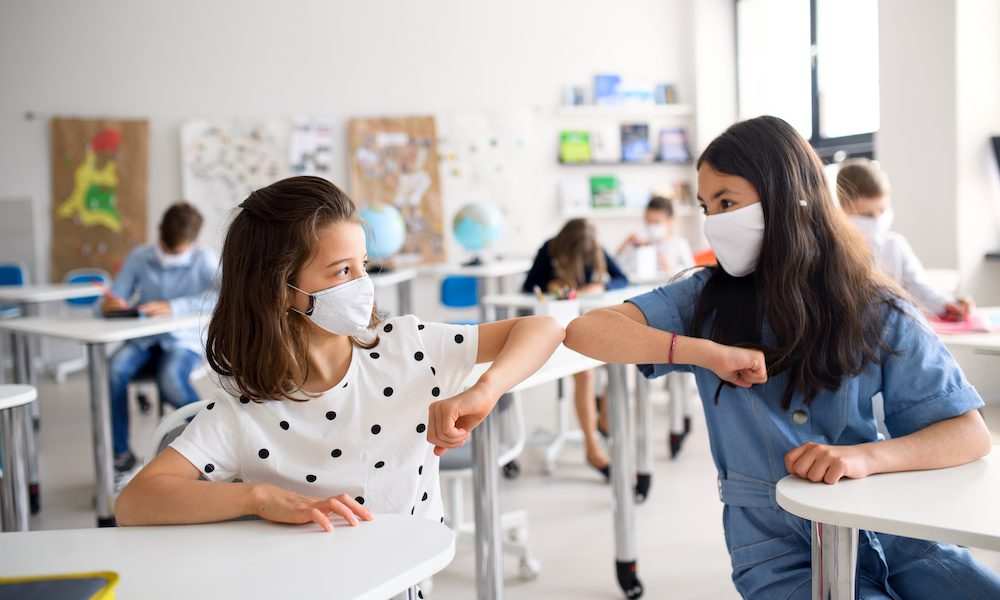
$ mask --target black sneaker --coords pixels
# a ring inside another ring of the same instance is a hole
[[[124,473],[133,470],[137,462],[136,456],[130,451],[116,455],[114,462],[114,468],[117,473]]]

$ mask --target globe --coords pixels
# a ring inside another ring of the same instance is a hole
[[[366,247],[369,258],[373,260],[379,260],[388,258],[400,251],[404,244],[406,236],[406,227],[401,213],[394,206],[383,204],[373,204],[359,211],[360,215],[364,222],[366,231]]]
[[[490,247],[499,239],[503,232],[505,220],[501,212],[493,205],[482,203],[472,203],[461,208],[456,214],[453,220],[453,232],[457,241],[468,251],[473,252],[481,251]]]

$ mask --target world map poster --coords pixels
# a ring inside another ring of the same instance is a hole
[[[61,280],[69,270],[80,268],[99,268],[115,274],[132,248],[146,241],[148,156],[149,123],[144,120],[122,120],[54,118],[51,123],[52,213],[52,280]]]

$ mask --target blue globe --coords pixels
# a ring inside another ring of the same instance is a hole
[[[467,250],[471,252],[481,251],[490,247],[500,238],[504,230],[505,220],[501,212],[493,205],[482,203],[473,203],[462,207],[456,214],[453,220],[453,232],[457,241]]]
[[[377,204],[366,207],[358,212],[364,222],[366,233],[366,247],[369,258],[373,260],[385,259],[397,253],[403,247],[406,236],[405,224],[401,214],[393,205]]]

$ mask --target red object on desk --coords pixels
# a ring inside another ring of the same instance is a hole
[[[955,335],[975,333],[987,333],[996,331],[1000,331],[1000,327],[995,326],[991,321],[978,314],[970,314],[965,320],[959,321],[952,321],[944,320],[938,317],[929,317],[928,321],[935,332],[941,335]]]

